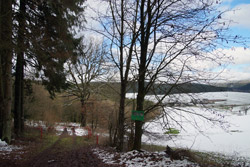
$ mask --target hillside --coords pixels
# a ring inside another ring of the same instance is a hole
[[[210,85],[200,84],[188,83],[186,84],[173,85],[171,84],[154,84],[153,88],[150,90],[148,94],[164,94],[167,92],[169,92],[169,94],[182,93],[192,93],[209,92],[213,92],[228,91],[228,88],[223,87],[219,87]],[[128,93],[138,92],[137,91],[137,85],[134,83],[130,83],[130,88],[129,86]]]
[[[231,82],[223,83],[215,85],[215,86],[227,88],[227,90],[237,92],[250,92],[250,81],[248,80],[241,80],[243,81],[239,81]]]
[[[234,88],[235,91],[246,92],[250,92],[250,83],[246,84],[246,85]]]
[[[208,85],[202,84],[188,83],[186,84],[173,85],[171,84],[154,84],[152,89],[150,90],[148,94],[164,94],[169,91],[169,94],[180,93],[191,93],[210,92],[216,92],[232,90],[231,89],[227,87]],[[111,94],[118,94],[118,93],[120,89],[120,83],[118,82],[107,83],[101,82],[93,82],[92,85],[94,87],[101,87],[101,93],[105,95],[113,93]],[[128,85],[127,89],[127,93],[133,93],[138,91],[138,86],[136,82],[129,82]],[[149,83],[145,83],[146,86]]]

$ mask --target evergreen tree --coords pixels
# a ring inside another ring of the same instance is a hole
[[[29,69],[33,67],[33,70],[36,71],[36,77],[42,79],[43,83],[53,97],[55,95],[55,91],[60,91],[61,88],[66,88],[66,75],[64,71],[64,64],[69,57],[71,56],[74,49],[79,43],[79,39],[74,39],[75,32],[72,28],[76,27],[81,28],[84,22],[83,13],[84,9],[83,4],[84,1],[77,0],[73,1],[67,1],[51,0],[47,1],[39,0],[41,1],[29,0],[20,0],[17,4],[19,10],[15,16],[18,24],[16,26],[15,35],[17,35],[16,47],[15,51],[17,56],[16,62],[15,85],[15,104],[14,108],[15,128],[15,132],[18,136],[23,129],[24,122],[23,103],[24,71],[24,66],[27,65]]]

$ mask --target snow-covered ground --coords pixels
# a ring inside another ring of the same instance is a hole
[[[9,154],[13,151],[16,150],[20,150],[23,148],[21,147],[10,145],[9,145],[4,141],[0,140],[0,155],[4,155]]]
[[[100,159],[107,164],[117,164],[124,165],[127,167],[198,167],[199,165],[188,161],[186,160],[175,160],[171,161],[169,157],[166,156],[166,153],[162,152],[153,152],[155,153],[144,151],[145,152],[132,151],[124,153],[111,152],[107,151],[98,148],[94,148],[93,151],[99,158]]]
[[[170,107],[166,107],[165,109],[168,116],[167,119],[162,117],[155,121],[150,123],[146,123],[144,127],[146,131],[143,136],[143,142],[150,144],[162,145],[164,146],[168,145],[174,147],[188,148],[201,151],[216,152],[222,153],[228,155],[235,155],[239,156],[250,157],[250,109],[246,113],[244,109],[250,107],[250,93],[228,92],[209,92],[211,93],[206,93],[183,95],[185,94],[174,95],[163,102],[176,101],[176,100],[187,103],[193,98],[205,99],[214,100],[212,99],[222,100],[208,105],[213,108],[207,109],[203,106],[191,106],[183,107],[179,106],[174,108]],[[180,134],[170,136],[164,133],[166,132],[168,128],[174,128],[179,130]],[[201,117],[205,117],[219,121],[212,123]],[[154,100],[154,96],[147,96],[148,99]],[[189,112],[200,114],[200,116],[188,113]],[[132,94],[128,94],[127,97],[135,97]],[[174,122],[170,117],[174,118],[178,122]],[[168,126],[164,126],[167,121]],[[220,123],[224,122],[224,124]]]
[[[74,126],[75,134],[75,135],[80,136],[84,136],[88,135],[88,130],[87,130],[79,125],[81,124],[79,123],[68,122],[70,123],[59,122],[61,123],[55,123],[53,126],[53,128],[57,131],[55,132],[59,135],[62,134],[62,133],[64,130],[66,128],[69,135],[73,135],[72,127],[73,128]],[[26,125],[29,126],[34,127],[41,128],[45,131],[47,131],[49,127],[50,126],[46,126],[46,122],[42,121],[26,121]]]
[[[59,135],[63,132],[64,128],[67,128],[67,130],[69,134],[69,135],[73,135],[72,127],[74,127],[75,131],[75,135],[78,136],[84,136],[88,135],[88,131],[82,127],[81,128],[80,123],[56,123],[55,128],[57,132],[58,136]]]

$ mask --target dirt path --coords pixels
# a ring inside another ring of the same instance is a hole
[[[27,166],[38,167],[104,167],[115,166],[113,165],[109,165],[105,164],[93,154],[91,150],[92,150],[93,146],[81,146],[77,143],[76,138],[77,137],[73,136],[63,135],[50,147],[40,153],[31,159],[26,162],[21,166],[26,167]],[[63,144],[65,144],[66,143],[70,145],[68,146]]]

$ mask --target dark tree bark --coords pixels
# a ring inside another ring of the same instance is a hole
[[[121,87],[120,104],[119,108],[118,125],[118,139],[117,148],[119,151],[123,151],[124,135],[125,131],[124,124],[124,118],[125,120],[124,116],[125,104],[126,86],[126,81],[122,81],[121,83]]]
[[[1,85],[0,95],[1,93],[0,102],[1,110],[2,122],[2,126],[1,128],[2,134],[1,138],[8,143],[10,143],[11,139],[11,106],[12,98],[11,100],[12,90],[12,77],[11,73],[12,67],[12,0],[6,0],[3,5],[2,3],[1,6],[1,27],[0,36],[1,40],[0,45],[1,63],[2,71],[1,82],[0,87]]]
[[[144,107],[145,89],[145,77],[147,68],[146,65],[147,57],[147,53],[149,41],[150,27],[152,25],[145,25],[145,21],[144,19],[145,13],[144,9],[146,1],[144,0],[141,1],[140,13],[141,33],[141,37],[140,44],[141,50],[139,66],[139,75],[138,86],[137,105],[137,110],[139,111],[143,111],[144,109],[143,105]],[[136,121],[135,124],[135,134],[133,150],[140,150],[141,148],[141,144],[142,128],[143,122],[141,121]],[[151,23],[150,0],[148,0],[147,9],[146,9],[148,12],[148,23]]]
[[[24,53],[25,49],[24,47],[25,27],[25,17],[26,9],[25,4],[26,6],[26,0],[20,0],[20,7],[18,17],[18,21],[19,25],[18,30],[17,51],[16,71],[15,76],[15,92],[14,115],[14,131],[17,136],[18,136],[23,132],[24,124],[23,102],[24,76]]]
[[[121,17],[120,34],[120,48],[119,46],[120,54],[120,78],[121,82],[120,97],[119,115],[118,118],[118,139],[117,148],[120,152],[121,151],[123,150],[124,136],[124,118],[125,102],[126,88],[127,84],[127,80],[124,79],[124,62],[123,64],[124,58],[123,52],[124,50],[124,12],[124,2],[125,1],[121,0],[121,7],[120,5],[121,11]]]
[[[2,138],[2,134],[3,122],[3,100],[4,96],[3,87],[3,80],[2,76],[3,78],[2,71],[3,67],[1,66],[3,66],[2,61],[3,57],[1,52],[0,53],[0,139]],[[0,47],[0,51],[3,51],[2,50],[2,34],[1,36],[2,32],[2,15],[3,15],[2,11],[3,1],[0,1],[0,45],[1,43]]]
[[[81,126],[84,127],[86,126],[86,111],[85,102],[83,101],[81,101]]]

